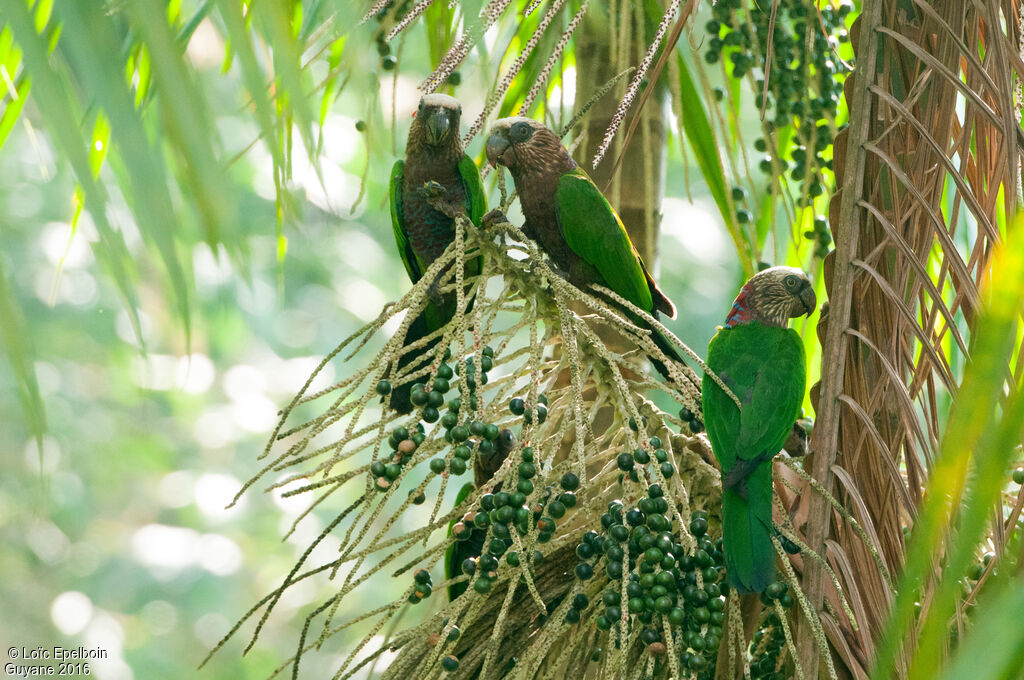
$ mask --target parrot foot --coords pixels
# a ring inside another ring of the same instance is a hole
[[[765,452],[749,460],[738,459],[731,469],[722,476],[722,488],[732,490],[737,493],[745,502],[748,498],[747,479],[762,463],[767,462],[774,458],[774,454],[769,454]]]
[[[446,189],[438,182],[432,180],[425,183],[423,187],[423,194],[429,204],[434,208],[453,220],[460,216],[466,216],[465,209],[461,203],[453,202],[445,199]]]
[[[486,230],[492,230],[497,224],[510,222],[502,210],[495,208],[484,215],[481,221],[481,227]]]

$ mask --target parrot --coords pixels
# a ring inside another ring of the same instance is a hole
[[[806,385],[805,353],[800,335],[788,326],[788,319],[813,314],[817,301],[811,282],[801,269],[779,266],[759,271],[742,286],[724,323],[709,343],[706,365],[725,383],[741,403],[740,409],[707,372],[702,379],[702,404],[705,429],[722,474],[722,503],[723,547],[729,584],[740,594],[760,593],[775,580],[775,554],[771,538],[775,530],[772,520],[772,459],[783,447],[800,412]]]
[[[455,501],[456,508],[476,489],[484,486],[491,478],[507,457],[517,447],[517,438],[509,428],[500,430],[493,452],[486,455],[478,452],[474,468],[474,482],[467,483],[460,488]],[[472,524],[454,520],[449,524],[448,536],[451,540],[456,524],[461,522],[471,533],[467,540],[456,540],[450,543],[445,553],[445,579],[451,579],[461,574],[461,566],[466,559],[480,557],[487,530],[476,528]],[[468,582],[464,581],[448,586],[449,601],[453,600],[464,592],[468,587]],[[493,490],[494,494],[500,490],[502,484],[498,483]]]
[[[427,200],[443,189],[443,202],[464,206],[466,216],[478,227],[487,207],[479,170],[473,160],[464,153],[459,134],[461,107],[457,99],[443,94],[426,94],[421,99],[408,135],[405,160],[395,161],[390,178],[389,199],[393,231],[398,250],[410,279],[415,284],[427,269],[445,250],[454,238],[455,230],[453,218],[436,208]],[[406,346],[443,327],[455,316],[455,293],[432,297],[410,326],[404,341]],[[413,407],[410,400],[411,382],[392,389],[389,404],[399,413],[410,413]],[[418,363],[432,349],[432,344],[402,356],[398,361],[399,370]],[[481,259],[477,257],[466,262],[466,275],[475,275],[481,272]]]
[[[593,283],[603,285],[656,318],[659,312],[675,319],[676,309],[670,299],[660,290],[631,241],[618,215],[589,176],[573,159],[556,134],[540,122],[519,116],[497,120],[491,129],[485,146],[488,162],[493,166],[504,165],[512,175],[526,221],[523,232],[538,243],[570,282],[578,287]],[[680,355],[660,333],[652,332],[652,339],[669,358],[682,363]],[[659,362],[651,360],[658,372],[669,379],[667,368]],[[641,320],[633,318],[634,323],[647,327]]]

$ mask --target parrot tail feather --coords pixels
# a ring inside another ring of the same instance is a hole
[[[747,494],[745,499],[735,488],[723,487],[722,504],[723,540],[728,579],[731,587],[741,594],[763,592],[766,587],[775,580],[775,551],[771,537],[774,529],[771,516],[772,482],[772,466],[770,462],[763,462],[747,477]]]

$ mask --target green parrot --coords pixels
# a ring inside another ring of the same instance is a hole
[[[541,123],[525,117],[499,119],[493,126],[486,143],[487,158],[491,165],[507,167],[512,175],[525,218],[524,233],[538,243],[572,284],[581,287],[593,283],[604,285],[635,305],[656,317],[660,312],[674,319],[676,311],[672,302],[658,287],[632,243],[620,218],[592,180],[572,158],[555,133]],[[672,345],[657,332],[652,332],[652,339],[667,356],[681,363],[682,359]],[[654,365],[663,376],[669,377],[667,368],[654,360]]]
[[[504,428],[499,434],[492,453],[485,455],[478,452],[474,468],[474,482],[465,484],[458,492],[455,503],[456,508],[476,489],[487,483],[517,445],[517,439],[510,429]],[[449,525],[448,532],[449,539],[454,535],[456,524],[462,524],[458,533],[469,532],[465,539],[452,542],[445,551],[445,578],[450,579],[456,577],[462,570],[462,564],[468,559],[480,557],[482,550],[486,531],[460,521],[453,520]],[[464,581],[448,586],[449,601],[453,600],[464,592],[468,587],[468,582]],[[502,484],[498,483],[493,490],[494,494],[500,490]]]
[[[800,336],[788,326],[788,319],[813,313],[817,300],[808,277],[799,269],[779,266],[760,271],[742,287],[724,324],[708,344],[707,367],[720,377],[742,404],[740,409],[707,373],[702,380],[703,422],[722,473],[723,548],[730,585],[740,594],[761,592],[775,580],[775,553],[772,542],[772,458],[782,449],[800,412],[806,385],[805,354]]]
[[[393,167],[390,180],[389,202],[396,245],[410,279],[415,284],[427,269],[445,250],[455,237],[454,220],[430,204],[427,196],[438,189],[432,182],[444,189],[443,200],[447,204],[462,205],[468,218],[478,227],[487,206],[478,168],[470,157],[464,153],[459,134],[461,107],[456,99],[442,94],[429,94],[422,97],[408,135],[405,160],[397,160]],[[443,296],[432,295],[426,306],[409,328],[404,342],[408,345],[443,327],[455,314],[456,295],[451,293]],[[390,396],[390,406],[400,413],[410,413],[413,407],[410,401],[411,383],[395,387]],[[402,356],[397,363],[399,371],[419,362],[432,349],[432,344]],[[481,258],[474,258],[466,263],[466,275],[475,275],[481,272]]]

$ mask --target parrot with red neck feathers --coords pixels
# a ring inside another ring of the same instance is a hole
[[[408,135],[405,159],[396,161],[391,172],[389,199],[393,230],[398,250],[411,281],[416,283],[431,264],[440,257],[455,237],[454,219],[427,200],[438,188],[432,182],[444,189],[442,201],[450,205],[461,205],[469,219],[478,226],[487,206],[478,167],[465,153],[458,133],[462,107],[456,99],[442,94],[429,94],[422,97]],[[410,326],[405,339],[405,345],[411,344],[446,325],[455,315],[456,296],[453,291],[442,296],[433,296]],[[394,387],[390,396],[390,406],[400,413],[410,413],[413,407],[410,399],[411,383]],[[436,342],[402,356],[397,362],[400,371],[411,365],[419,366]],[[467,261],[465,272],[467,276],[479,274],[481,270],[480,257]]]
[[[592,283],[603,285],[655,317],[660,313],[675,319],[675,306],[659,288],[633,245],[621,220],[607,200],[585,171],[574,161],[555,133],[541,123],[525,117],[499,119],[491,129],[486,145],[487,160],[494,166],[502,165],[508,168],[513,178],[525,218],[524,233],[535,240],[574,285],[580,288]],[[682,363],[682,359],[672,345],[652,328],[652,339],[669,358]],[[655,367],[666,378],[670,377],[665,365],[652,360]],[[634,322],[647,327],[641,320],[634,318]]]
[[[740,408],[707,373],[702,380],[703,422],[722,473],[723,550],[730,585],[740,594],[761,592],[775,580],[775,552],[771,538],[774,531],[772,520],[772,458],[781,450],[800,412],[806,385],[805,353],[800,335],[788,327],[789,319],[813,313],[817,300],[811,283],[802,270],[779,266],[760,271],[742,287],[723,325],[709,343],[707,365],[740,400]]]

